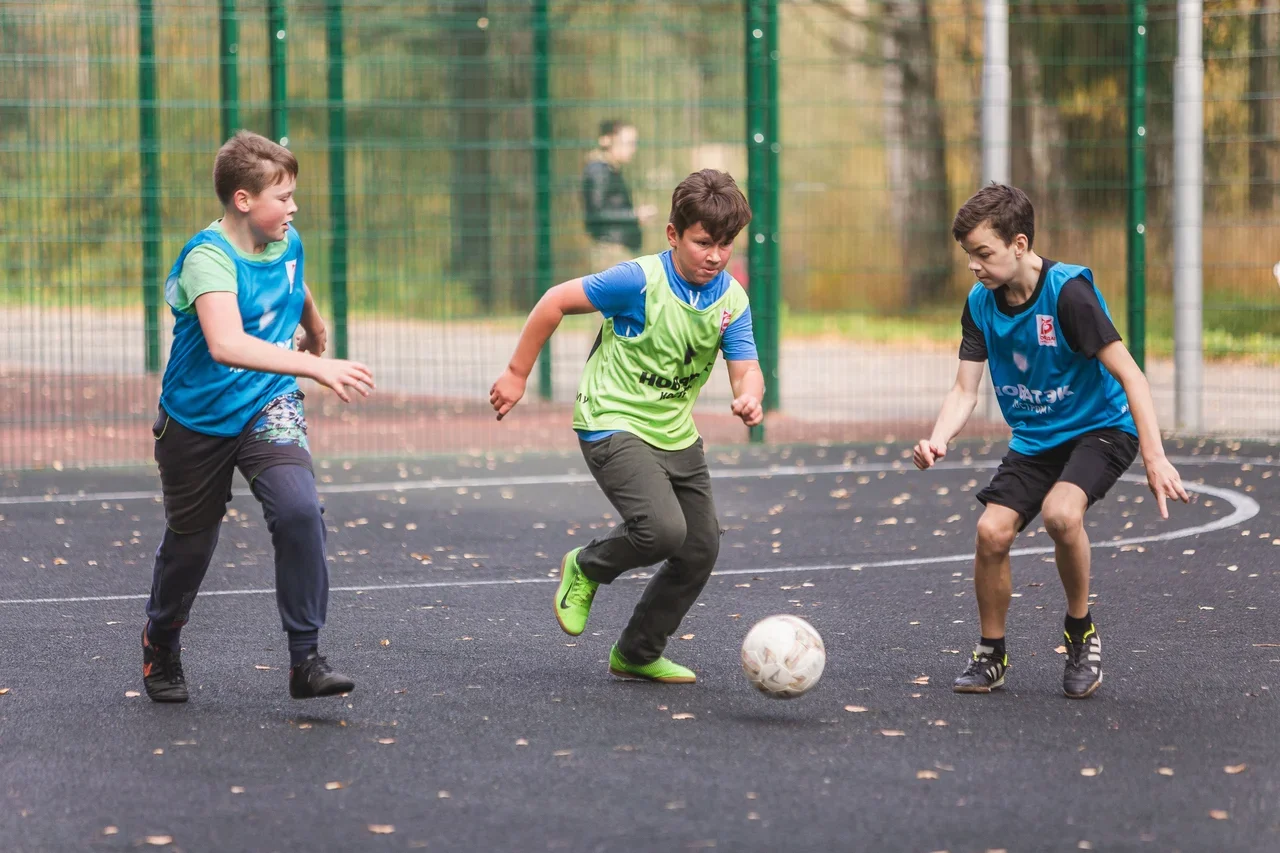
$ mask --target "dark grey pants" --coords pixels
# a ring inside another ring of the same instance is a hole
[[[619,652],[631,663],[645,664],[657,659],[706,584],[718,555],[721,530],[715,512],[710,476],[701,439],[682,451],[661,451],[629,433],[621,432],[596,442],[581,442],[582,451],[592,474],[622,520],[608,535],[591,541],[577,556],[579,567],[588,578],[606,585],[628,571],[662,562],[646,589],[618,643]]]

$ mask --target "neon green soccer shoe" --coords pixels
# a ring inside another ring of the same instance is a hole
[[[642,665],[632,664],[622,657],[615,644],[610,651],[609,668],[611,674],[626,679],[645,680],[662,683],[695,683],[696,674],[691,670],[662,657],[648,664]]]
[[[576,557],[581,548],[575,548],[566,553],[562,561],[561,571],[562,577],[556,593],[555,604],[556,617],[562,629],[571,636],[578,636],[584,632],[589,615],[591,606],[599,584],[585,577],[578,566]]]

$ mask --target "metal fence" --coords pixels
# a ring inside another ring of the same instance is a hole
[[[0,469],[145,461],[171,321],[160,297],[163,277],[185,239],[221,214],[211,188],[212,153],[239,126],[286,139],[301,163],[298,224],[307,248],[308,281],[330,321],[334,349],[375,368],[380,393],[348,408],[314,388],[307,403],[318,453],[330,456],[571,447],[567,410],[595,328],[589,318],[568,321],[551,346],[522,409],[500,425],[486,411],[487,388],[505,364],[525,312],[548,285],[595,270],[581,202],[581,177],[604,119],[632,122],[640,140],[635,160],[620,167],[637,203],[666,210],[673,185],[695,167],[727,168],[747,190],[758,217],[741,237],[731,270],[748,286],[771,390],[768,441],[909,437],[927,428],[954,376],[959,308],[969,283],[949,230],[952,212],[983,180],[984,4],[978,0],[577,0],[385,0],[119,0],[4,2],[0,19]],[[1139,332],[1164,427],[1174,427],[1173,331],[1175,3],[1011,0],[1009,10],[1010,175],[1038,204],[1037,249],[1047,257],[1092,265],[1122,332]],[[1280,428],[1276,221],[1280,162],[1280,0],[1237,0],[1204,6],[1203,432],[1272,435]],[[705,434],[720,444],[748,440],[727,412],[727,380],[714,379],[698,409]],[[662,214],[643,224],[644,252],[665,249]],[[1001,434],[997,410],[982,407],[972,431]]]

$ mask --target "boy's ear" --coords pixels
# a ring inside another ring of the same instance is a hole
[[[232,200],[232,205],[241,213],[249,213],[251,206],[251,196],[246,189],[237,189],[233,195]]]

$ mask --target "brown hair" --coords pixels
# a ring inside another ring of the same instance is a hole
[[[1029,250],[1033,244],[1035,233],[1035,217],[1033,205],[1027,195],[1018,188],[993,182],[970,197],[958,211],[953,221],[952,232],[955,241],[961,241],[982,223],[988,223],[997,236],[1007,245],[1011,244],[1018,234],[1026,235]]]
[[[242,189],[256,196],[269,187],[278,184],[288,176],[296,179],[299,171],[297,159],[288,149],[258,134],[245,130],[240,130],[220,148],[215,160],[213,174],[215,191],[224,206],[230,205],[235,192]]]
[[[710,169],[703,169],[688,176],[678,185],[673,194],[669,220],[679,236],[692,226],[699,223],[717,243],[730,243],[751,220],[752,214],[749,204],[731,176],[726,172]]]

